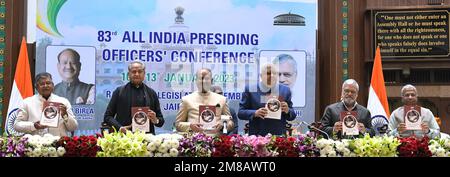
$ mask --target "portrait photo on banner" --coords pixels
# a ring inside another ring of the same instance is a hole
[[[47,46],[46,51],[46,71],[52,75],[53,81],[55,87],[53,93],[59,96],[67,98],[71,104],[95,104],[95,87],[96,49],[91,46],[64,46]]]
[[[290,88],[292,96],[293,107],[305,107],[306,101],[306,55],[306,51],[302,50],[263,50],[260,52],[259,67],[263,66],[269,63],[273,64],[277,67],[278,71],[278,82]]]

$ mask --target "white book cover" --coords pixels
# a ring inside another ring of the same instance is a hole
[[[41,116],[40,124],[46,126],[55,128],[58,127],[58,122],[61,116],[60,114],[59,105],[61,105],[61,103],[45,101],[43,104],[43,110]]]

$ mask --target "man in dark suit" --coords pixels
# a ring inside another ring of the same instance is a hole
[[[327,106],[321,119],[322,126],[322,130],[329,134],[331,138],[331,135],[336,135],[338,139],[347,138],[353,138],[350,136],[342,136],[342,121],[340,120],[340,116],[341,112],[346,111],[357,111],[358,128],[360,133],[361,134],[369,133],[373,137],[375,133],[373,129],[372,129],[370,112],[364,107],[358,104],[356,100],[358,96],[359,86],[357,82],[352,79],[348,79],[343,83],[342,88],[341,97],[341,101]]]
[[[138,61],[134,61],[129,64],[128,69],[128,76],[130,81],[125,85],[119,87],[114,91],[110,101],[105,112],[104,117],[104,121],[118,130],[124,133],[131,128],[132,119],[131,112],[132,107],[149,107],[151,111],[148,118],[150,121],[150,133],[155,134],[154,126],[162,127],[164,123],[164,119],[160,108],[160,104],[156,92],[145,84],[143,82],[145,75],[145,65]]]
[[[277,135],[286,135],[286,123],[295,119],[296,115],[292,107],[291,92],[288,87],[278,83],[278,71],[275,65],[271,64],[266,64],[261,69],[260,75],[261,81],[259,84],[246,87],[239,105],[238,117],[242,120],[249,120],[249,135],[259,135],[264,136],[268,134]],[[266,117],[268,114],[269,110],[264,107],[269,99],[274,97],[275,95],[281,103],[281,119],[271,119]]]

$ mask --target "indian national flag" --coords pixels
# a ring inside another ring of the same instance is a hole
[[[30,67],[25,37],[23,37],[21,44],[20,51],[16,68],[14,79],[10,96],[10,98],[5,126],[6,133],[9,135],[14,135],[19,134],[14,130],[13,126],[16,119],[18,109],[24,99],[33,95],[33,89],[31,77]]]
[[[372,118],[375,117],[379,117],[381,116],[387,118],[385,119],[389,119],[390,114],[389,109],[384,79],[382,67],[381,56],[379,47],[377,47],[374,62],[372,73],[371,82],[369,91],[369,95],[367,108],[371,113]]]

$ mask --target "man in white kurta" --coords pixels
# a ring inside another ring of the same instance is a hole
[[[197,79],[196,83],[198,90],[190,94],[183,97],[181,102],[179,111],[176,117],[175,125],[178,132],[202,132],[208,135],[212,136],[221,134],[223,126],[223,121],[221,121],[221,115],[226,115],[231,116],[230,112],[224,96],[211,92],[210,89],[212,82],[212,72],[208,69],[202,69],[197,72]],[[213,119],[216,123],[213,130],[205,130],[200,123],[199,114],[199,105],[210,105],[215,107],[216,111],[216,117]],[[232,120],[226,120],[226,127],[228,131],[232,130],[234,125]]]
[[[78,125],[77,121],[72,111],[71,105],[69,101],[65,98],[59,96],[52,93],[54,87],[51,75],[48,73],[41,73],[36,76],[36,83],[35,87],[37,88],[38,94],[31,97],[26,98],[23,102],[18,113],[17,118],[14,125],[14,129],[19,132],[29,134],[36,134],[41,135],[49,133],[55,136],[67,136],[69,131],[71,132],[77,129]],[[40,124],[44,101],[63,103],[59,107],[61,115],[59,118],[58,125],[56,128],[48,127]]]
[[[390,117],[389,124],[389,129],[391,130],[389,134],[393,136],[406,137],[415,136],[420,138],[426,136],[432,138],[436,138],[440,136],[440,129],[438,124],[434,117],[433,113],[429,109],[422,107],[420,109],[422,120],[421,126],[421,130],[407,130],[406,125],[404,119],[404,107],[402,106],[393,111]],[[417,106],[417,96],[418,98],[417,89],[413,86],[408,84],[403,87],[401,91],[402,101],[404,105],[413,106]]]

